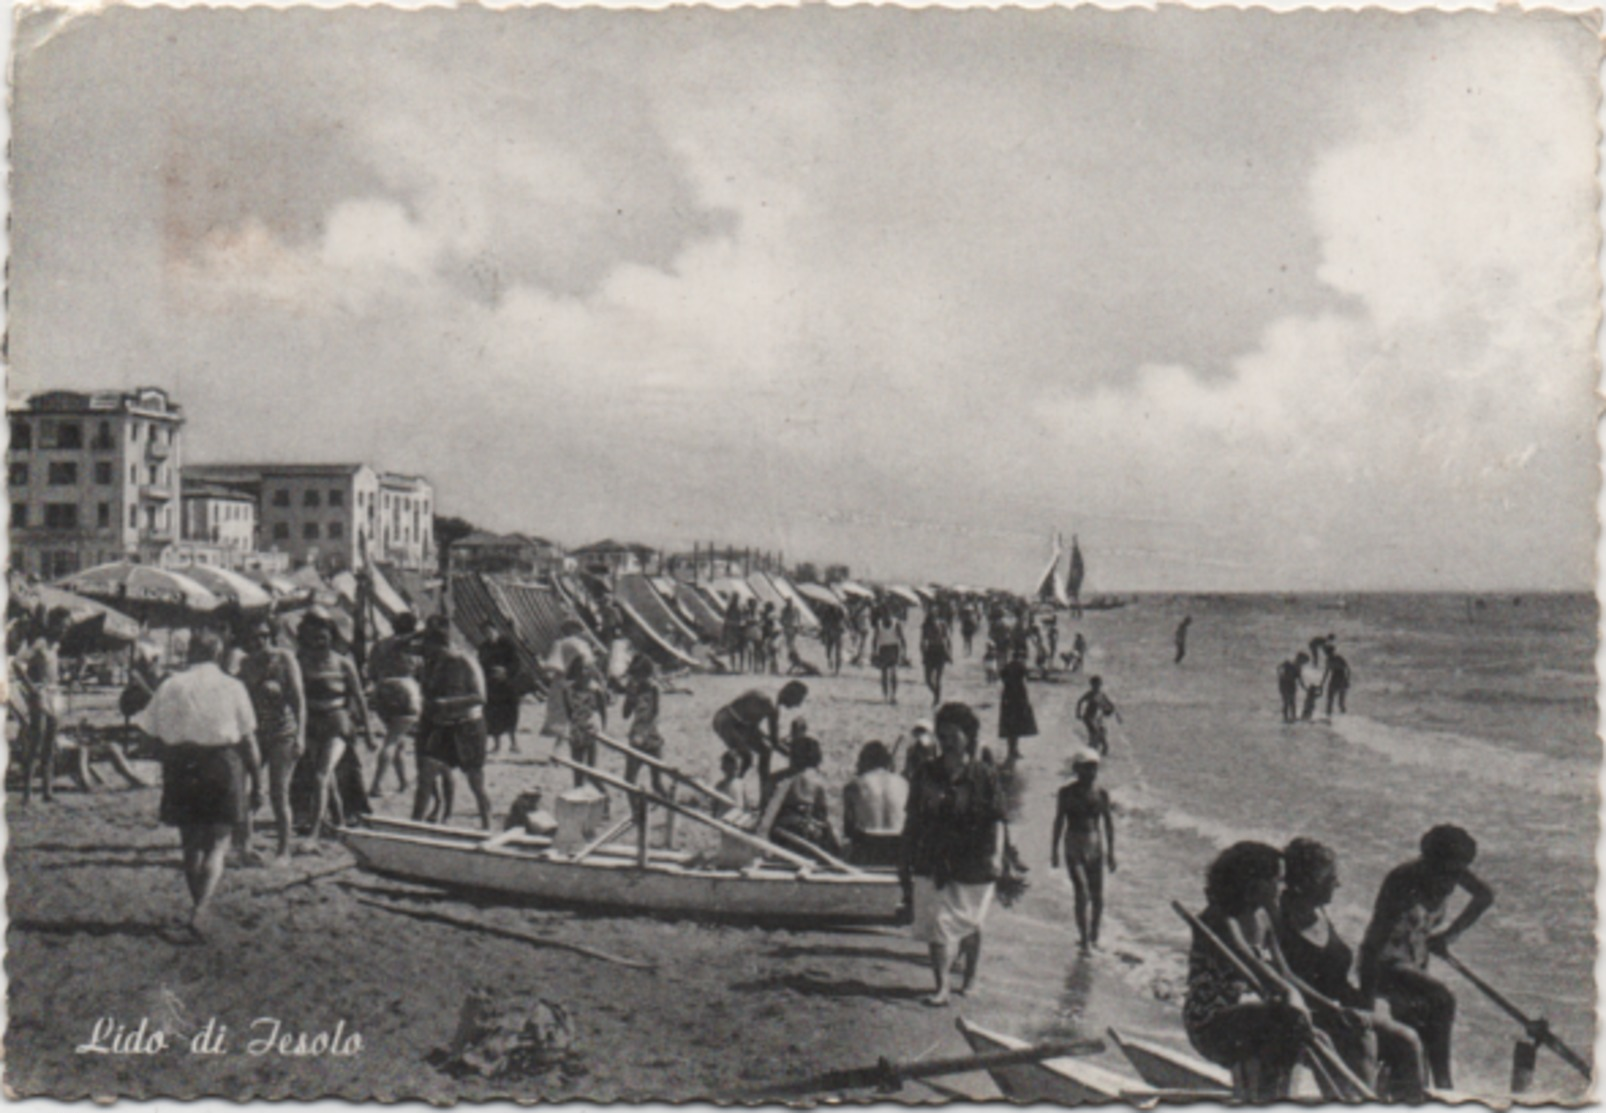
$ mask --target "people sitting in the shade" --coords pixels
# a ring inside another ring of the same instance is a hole
[[[870,741],[860,751],[857,766],[857,774],[843,789],[843,826],[850,862],[863,865],[896,865],[899,861],[901,839],[909,790],[908,781],[893,770],[892,754],[881,741]]]
[[[840,856],[841,848],[831,824],[828,789],[819,771],[822,755],[819,742],[794,724],[794,733],[788,753],[789,767],[777,783],[760,828],[774,843],[806,853],[823,851],[832,856]]]

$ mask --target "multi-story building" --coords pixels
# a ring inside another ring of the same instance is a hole
[[[210,543],[245,555],[256,549],[257,518],[256,499],[246,490],[195,481],[192,476],[186,476],[182,484],[181,496],[183,540]]]
[[[245,492],[257,500],[258,545],[261,549],[288,553],[295,565],[312,564],[327,572],[363,567],[363,556],[415,570],[428,569],[434,561],[433,496],[429,483],[421,478],[385,475],[365,464],[214,464],[190,466],[187,473],[193,480]]]
[[[182,410],[159,388],[144,387],[129,391],[72,392],[58,391],[37,394],[10,410],[9,479],[11,567],[43,579],[55,579],[108,560],[135,559],[153,563],[180,536],[179,477],[182,464]]]

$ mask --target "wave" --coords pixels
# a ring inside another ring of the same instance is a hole
[[[1343,741],[1375,753],[1398,765],[1431,769],[1487,784],[1515,787],[1545,795],[1575,797],[1594,794],[1598,785],[1595,765],[1506,748],[1453,732],[1436,732],[1391,725],[1359,715],[1345,715],[1325,725]]]

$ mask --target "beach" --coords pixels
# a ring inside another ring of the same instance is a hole
[[[821,931],[777,930],[482,903],[350,869],[343,848],[296,857],[289,868],[230,868],[205,943],[183,943],[173,927],[186,911],[175,832],[155,825],[156,790],[62,791],[50,806],[8,799],[8,1084],[13,1094],[462,1099],[730,1099],[818,1071],[963,1054],[956,1015],[1029,1040],[1098,1035],[1108,1026],[1185,1047],[1178,1017],[1187,935],[1168,902],[1201,907],[1204,866],[1234,839],[1316,836],[1338,850],[1344,884],[1332,910],[1341,932],[1357,943],[1382,874],[1415,854],[1417,835],[1436,822],[1460,822],[1480,839],[1477,872],[1496,889],[1497,903],[1456,952],[1520,1002],[1544,1009],[1559,1035],[1579,1049],[1593,1046],[1595,770],[1592,601],[1556,596],[1474,611],[1453,597],[1143,599],[1138,604],[1061,621],[1062,646],[1080,629],[1122,717],[1100,777],[1115,799],[1119,870],[1109,881],[1104,950],[1078,958],[1068,882],[1047,864],[1054,794],[1082,740],[1071,711],[1087,673],[1030,686],[1040,728],[1009,782],[1012,836],[1032,871],[1025,898],[989,916],[979,985],[947,1010],[921,1004],[931,985],[923,947],[898,928]],[[481,988],[501,999],[539,997],[561,1005],[574,1020],[576,1053],[563,1069],[507,1083],[453,1075],[438,1067],[466,996]],[[892,742],[932,710],[917,667],[903,670],[899,706],[882,702],[873,670],[848,666],[841,677],[814,680],[802,711],[824,748],[827,781],[843,784],[865,740]],[[1357,673],[1348,716],[1288,727],[1278,719],[1273,668],[1308,638],[1332,631]],[[707,726],[716,708],[749,687],[778,688],[780,677],[695,675],[662,701],[667,760],[712,783],[721,748]],[[1502,1097],[1515,1026],[1447,973],[1462,1002],[1456,1048],[1458,1090]],[[227,1052],[202,1056],[180,1046],[152,1055],[75,1053],[105,1016],[134,1029],[143,1017],[192,1034],[214,1018],[230,1031]],[[566,788],[569,772],[545,763],[539,704],[525,703],[519,755],[493,755],[487,778],[498,817],[522,790]],[[284,1032],[360,1032],[361,1049],[349,1055],[300,1056],[248,1050],[276,1019]],[[999,692],[986,683],[978,653],[951,666],[943,695],[975,706],[992,747]],[[1542,1052],[1535,1092],[1570,1102],[1584,1096],[1583,1083]],[[1195,616],[1186,662],[1172,664],[1171,633],[1183,612]],[[943,1080],[977,1098],[997,1094],[983,1075]],[[392,793],[375,802],[382,815],[408,815],[410,801]],[[899,1097],[935,1101],[938,1092],[912,1084]],[[470,823],[461,786],[454,823]]]

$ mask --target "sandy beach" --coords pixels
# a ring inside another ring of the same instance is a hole
[[[794,932],[481,904],[353,870],[343,848],[297,857],[289,868],[230,868],[206,943],[184,944],[174,927],[185,908],[175,832],[155,825],[157,790],[104,789],[90,796],[64,789],[50,807],[10,800],[8,972],[11,984],[7,1082],[15,1095],[92,1096],[370,1097],[431,1100],[728,1097],[820,1070],[965,1053],[952,1021],[962,1014],[1012,1031],[1007,982],[987,977],[957,1009],[923,1007],[930,980],[923,948],[897,928]],[[451,1040],[464,996],[484,987],[499,999],[536,995],[568,1009],[578,1034],[575,1069],[507,1084],[451,1077],[430,1062]],[[916,669],[905,670],[902,704],[882,703],[873,671],[849,667],[842,677],[817,681],[804,712],[825,746],[827,776],[841,784],[866,739],[892,740],[931,710]],[[751,676],[695,676],[664,701],[668,755],[695,774],[713,779],[721,747],[705,727],[718,705],[756,682]],[[211,1017],[229,1028],[227,1054],[196,1056],[181,1046],[153,1056],[76,1054],[102,1017],[135,1029],[143,1017],[157,1025],[177,1001],[181,1030],[199,1031]],[[566,787],[568,772],[539,762],[550,746],[536,737],[541,707],[526,703],[519,756],[494,755],[488,780],[499,816],[520,790]],[[339,1058],[251,1054],[250,1043],[271,1030],[260,1018],[278,1019],[286,1032],[358,1031],[361,1053]],[[987,723],[994,698],[975,659],[951,670],[948,697],[971,700]],[[984,1075],[948,1078],[949,1084],[980,1096],[996,1093]],[[563,948],[572,943],[654,967],[641,971]],[[1049,772],[1051,749],[1040,744],[1028,750],[1027,774]],[[1049,820],[1033,804],[1018,836],[1031,841]],[[999,908],[988,925],[1003,940],[1018,917]],[[383,814],[407,814],[400,795],[375,802]],[[1043,688],[1045,730],[1059,688]],[[902,1096],[930,1100],[936,1092],[911,1085]],[[1050,883],[1046,862],[1032,874],[1039,885]],[[1134,992],[1125,1009],[1145,1008]]]

